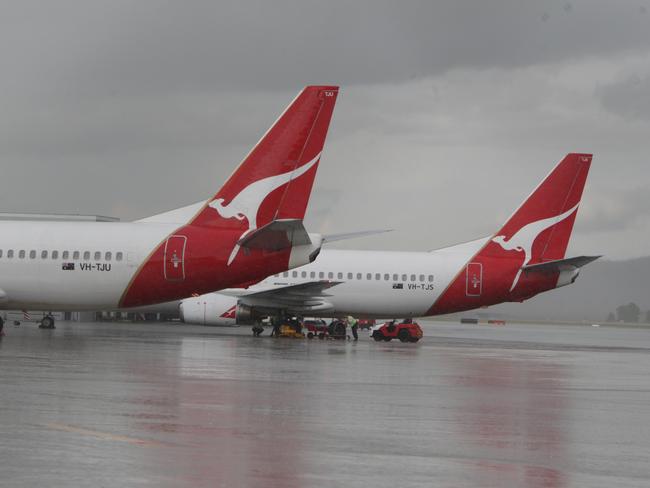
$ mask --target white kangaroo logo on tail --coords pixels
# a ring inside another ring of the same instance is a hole
[[[248,224],[248,229],[244,231],[238,240],[251,231],[257,229],[257,215],[260,207],[269,194],[283,185],[300,176],[305,173],[316,164],[320,157],[319,152],[312,160],[298,168],[285,173],[265,178],[252,183],[246,187],[238,194],[226,205],[223,204],[224,200],[223,198],[216,199],[209,203],[209,206],[217,211],[222,218],[226,219],[235,218],[240,221],[247,220]],[[239,244],[236,244],[232,251],[227,264],[230,265],[236,256],[240,248]]]
[[[552,226],[566,219],[577,210],[579,203],[574,206],[574,207],[559,215],[527,224],[507,240],[503,235],[496,236],[491,240],[498,244],[506,251],[514,250],[524,252],[524,261],[522,266],[518,271],[511,286],[510,291],[514,289],[518,282],[523,268],[529,263],[532,258],[532,248],[535,241],[542,232]]]

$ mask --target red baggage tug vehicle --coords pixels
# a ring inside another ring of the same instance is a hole
[[[370,336],[376,341],[384,341],[388,342],[395,338],[400,340],[402,342],[410,342],[414,343],[419,341],[423,336],[423,332],[420,325],[410,319],[405,319],[404,321],[397,323],[394,320],[371,328],[370,331]]]

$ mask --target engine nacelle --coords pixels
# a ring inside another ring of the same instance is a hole
[[[202,325],[225,326],[253,325],[256,321],[268,315],[263,313],[255,308],[245,304],[239,303],[237,298],[217,293],[210,293],[203,295],[183,300],[179,305],[179,310],[181,319],[184,323]]]
[[[234,326],[238,325],[236,320],[237,298],[215,293],[211,293],[182,300],[179,306],[180,317],[183,322],[189,324],[207,325],[228,326]]]

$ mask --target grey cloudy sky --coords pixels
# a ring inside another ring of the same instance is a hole
[[[489,234],[503,221],[558,160],[571,150],[596,154],[572,245],[572,253],[602,253],[615,260],[649,254],[650,216],[650,0],[518,1],[235,1],[62,1],[52,2],[0,2],[0,210],[97,213],[133,219],[195,202],[212,194],[300,88],[307,83],[337,83],[342,87],[307,220],[313,230],[336,232],[381,227],[396,228],[393,234],[342,244],[348,247],[425,250]]]

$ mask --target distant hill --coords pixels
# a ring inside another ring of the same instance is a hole
[[[645,321],[645,313],[650,307],[650,256],[631,260],[619,261],[598,260],[584,267],[575,283],[568,286],[544,293],[524,303],[511,303],[498,305],[479,311],[481,316],[487,315],[536,320],[562,320],[603,322],[611,311],[615,313],[616,307],[634,301],[642,310],[640,321]],[[472,316],[471,312],[463,315]]]

